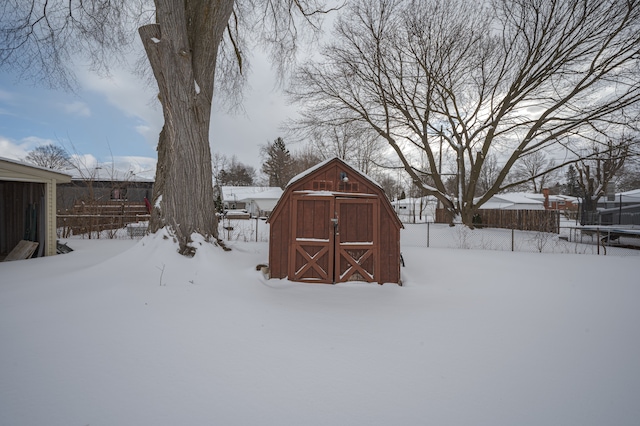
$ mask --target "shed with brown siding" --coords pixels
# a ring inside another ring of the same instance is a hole
[[[402,225],[381,187],[365,175],[338,158],[333,158],[317,165],[295,177],[290,181],[270,217],[269,267],[271,278],[287,278],[293,281],[316,283],[335,283],[349,281],[359,281],[401,284],[400,271],[400,231]]]

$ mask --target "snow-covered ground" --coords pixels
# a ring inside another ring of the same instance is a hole
[[[267,260],[267,242],[238,238],[230,242],[234,250],[226,253],[203,242],[194,259],[179,257],[171,243],[158,234],[140,240],[69,239],[73,253],[46,258],[0,263],[0,425],[494,425],[637,425],[640,420],[640,286],[638,257],[623,257],[428,248],[424,245],[425,225],[407,225],[402,235],[404,287],[358,283],[315,285],[264,279],[254,266]]]

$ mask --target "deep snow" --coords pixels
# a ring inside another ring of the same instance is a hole
[[[267,260],[267,242],[234,242],[230,253],[203,243],[192,260],[177,255],[170,241],[154,235],[139,242],[128,240],[68,240],[75,252],[55,257],[0,263],[0,425],[476,425],[637,425],[640,421],[640,286],[638,257],[623,257],[424,248],[421,242],[424,225],[408,225],[402,233],[404,286],[365,284],[314,285],[264,279],[254,266]]]

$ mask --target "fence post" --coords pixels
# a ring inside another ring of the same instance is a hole
[[[429,248],[430,232],[430,224],[427,220],[427,248]]]
[[[256,237],[256,242],[258,242],[258,222],[259,218],[260,217],[256,216],[256,229],[255,233]]]
[[[600,255],[600,230],[601,229],[597,228],[597,255]]]
[[[514,244],[515,236],[515,230],[513,227],[511,230],[511,251],[514,252],[515,250],[515,242]]]

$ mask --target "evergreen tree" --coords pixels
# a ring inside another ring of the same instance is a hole
[[[578,181],[578,173],[576,169],[573,165],[569,165],[569,167],[565,175],[566,180],[565,189],[565,194],[570,196],[579,197],[580,195],[580,189]]]
[[[267,177],[269,182],[269,186],[275,186],[284,189],[288,182],[294,175],[294,161],[282,138],[279,137],[271,143],[262,148],[262,154],[264,161],[262,167],[262,171]]]

